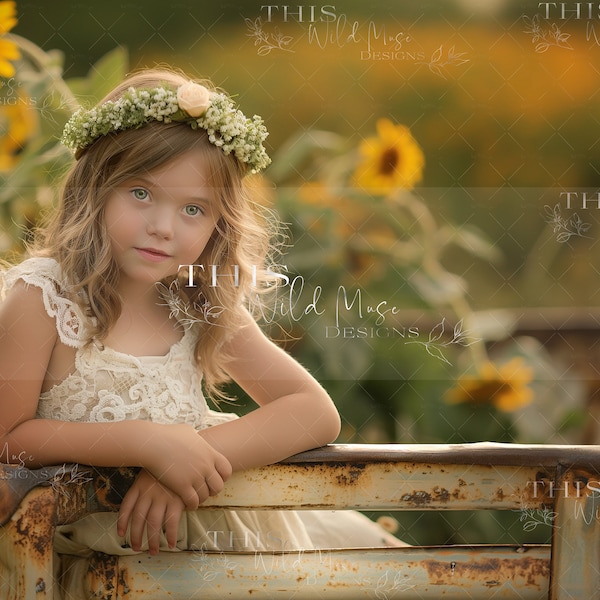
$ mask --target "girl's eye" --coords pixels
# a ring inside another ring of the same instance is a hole
[[[136,188],[132,190],[133,197],[137,200],[144,200],[148,199],[149,195],[148,191],[142,188]]]
[[[196,205],[187,205],[184,209],[185,214],[188,216],[196,216],[202,214],[203,214],[203,212],[202,208]]]

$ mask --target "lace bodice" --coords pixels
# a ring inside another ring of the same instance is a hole
[[[187,423],[199,429],[233,419],[234,415],[210,410],[203,396],[201,386],[201,373],[193,358],[193,351],[197,338],[195,327],[187,328],[182,338],[172,346],[165,356],[134,357],[95,343],[86,344],[89,327],[86,316],[77,304],[65,296],[69,285],[64,281],[59,264],[54,259],[37,257],[29,259],[5,272],[0,274],[0,302],[18,279],[41,289],[44,307],[48,315],[54,317],[60,341],[75,349],[75,372],[40,396],[37,417],[71,421],[96,422],[117,421],[127,419],[145,419],[161,423]]]

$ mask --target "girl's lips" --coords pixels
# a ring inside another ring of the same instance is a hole
[[[171,256],[161,251],[150,248],[135,248],[136,251],[144,258],[152,262],[163,262]]]

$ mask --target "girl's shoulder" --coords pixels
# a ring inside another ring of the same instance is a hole
[[[13,288],[17,282],[22,281],[27,287],[33,286],[42,290],[45,305],[47,301],[52,303],[56,302],[58,298],[66,295],[67,286],[62,275],[62,272],[59,264],[55,259],[47,257],[34,257],[26,259],[22,262],[3,271],[0,271],[0,301],[4,300]]]
[[[61,341],[68,346],[81,347],[87,339],[85,326],[86,318],[79,305],[69,297],[69,283],[64,279],[60,265],[55,259],[47,257],[32,257],[0,273],[0,303],[6,298],[17,282],[22,281],[28,289],[31,285],[40,290],[44,308],[47,314],[55,320],[58,333]]]
[[[22,279],[26,282],[41,288],[45,282],[50,281],[60,285],[62,277],[59,263],[55,259],[47,257],[33,257],[27,259],[20,263],[10,267],[0,273],[0,299],[4,298],[6,294],[18,280]]]

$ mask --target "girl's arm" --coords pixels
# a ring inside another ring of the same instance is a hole
[[[273,463],[296,453],[332,442],[340,432],[340,417],[330,397],[314,378],[294,359],[267,339],[250,315],[246,314],[247,323],[231,341],[227,350],[233,357],[227,369],[231,377],[259,404],[259,408],[236,420],[203,430],[199,434],[229,460],[234,470],[238,470]]]
[[[296,361],[268,340],[250,316],[246,314],[247,323],[232,340],[227,350],[233,358],[228,367],[229,373],[261,407],[236,420],[200,431],[198,436],[205,440],[229,461],[235,471],[272,463],[304,450],[323,445],[335,439],[339,433],[340,421],[338,413],[326,392]],[[142,472],[142,477],[138,478],[127,494],[121,506],[118,525],[120,535],[124,535],[130,522],[132,549],[141,548],[142,532],[147,529],[150,553],[157,554],[159,535],[164,526],[170,544],[175,545],[179,515],[177,501],[159,482],[154,482]]]
[[[229,373],[261,407],[249,414],[230,422],[202,430],[199,435],[228,460],[235,471],[272,463],[298,452],[325,444],[335,439],[339,432],[340,421],[337,411],[326,392],[297,362],[267,339],[250,316],[246,314],[247,322],[230,343],[230,347],[226,349],[233,358],[228,367]],[[142,472],[125,497],[119,513],[118,530],[120,535],[125,535],[128,524],[131,523],[131,545],[134,550],[141,548],[142,534],[146,528],[150,553],[155,555],[159,549],[159,534],[164,528],[170,546],[175,545],[181,506],[169,491]]]
[[[231,467],[225,458],[197,435],[190,425],[162,425],[140,420],[108,423],[91,423],[69,422],[36,418],[38,400],[55,344],[59,343],[55,323],[45,312],[40,289],[18,282],[0,305],[0,462],[20,463],[28,467],[74,462],[99,466],[143,466],[180,495],[188,508],[195,508],[210,494],[218,493],[231,472]]]

